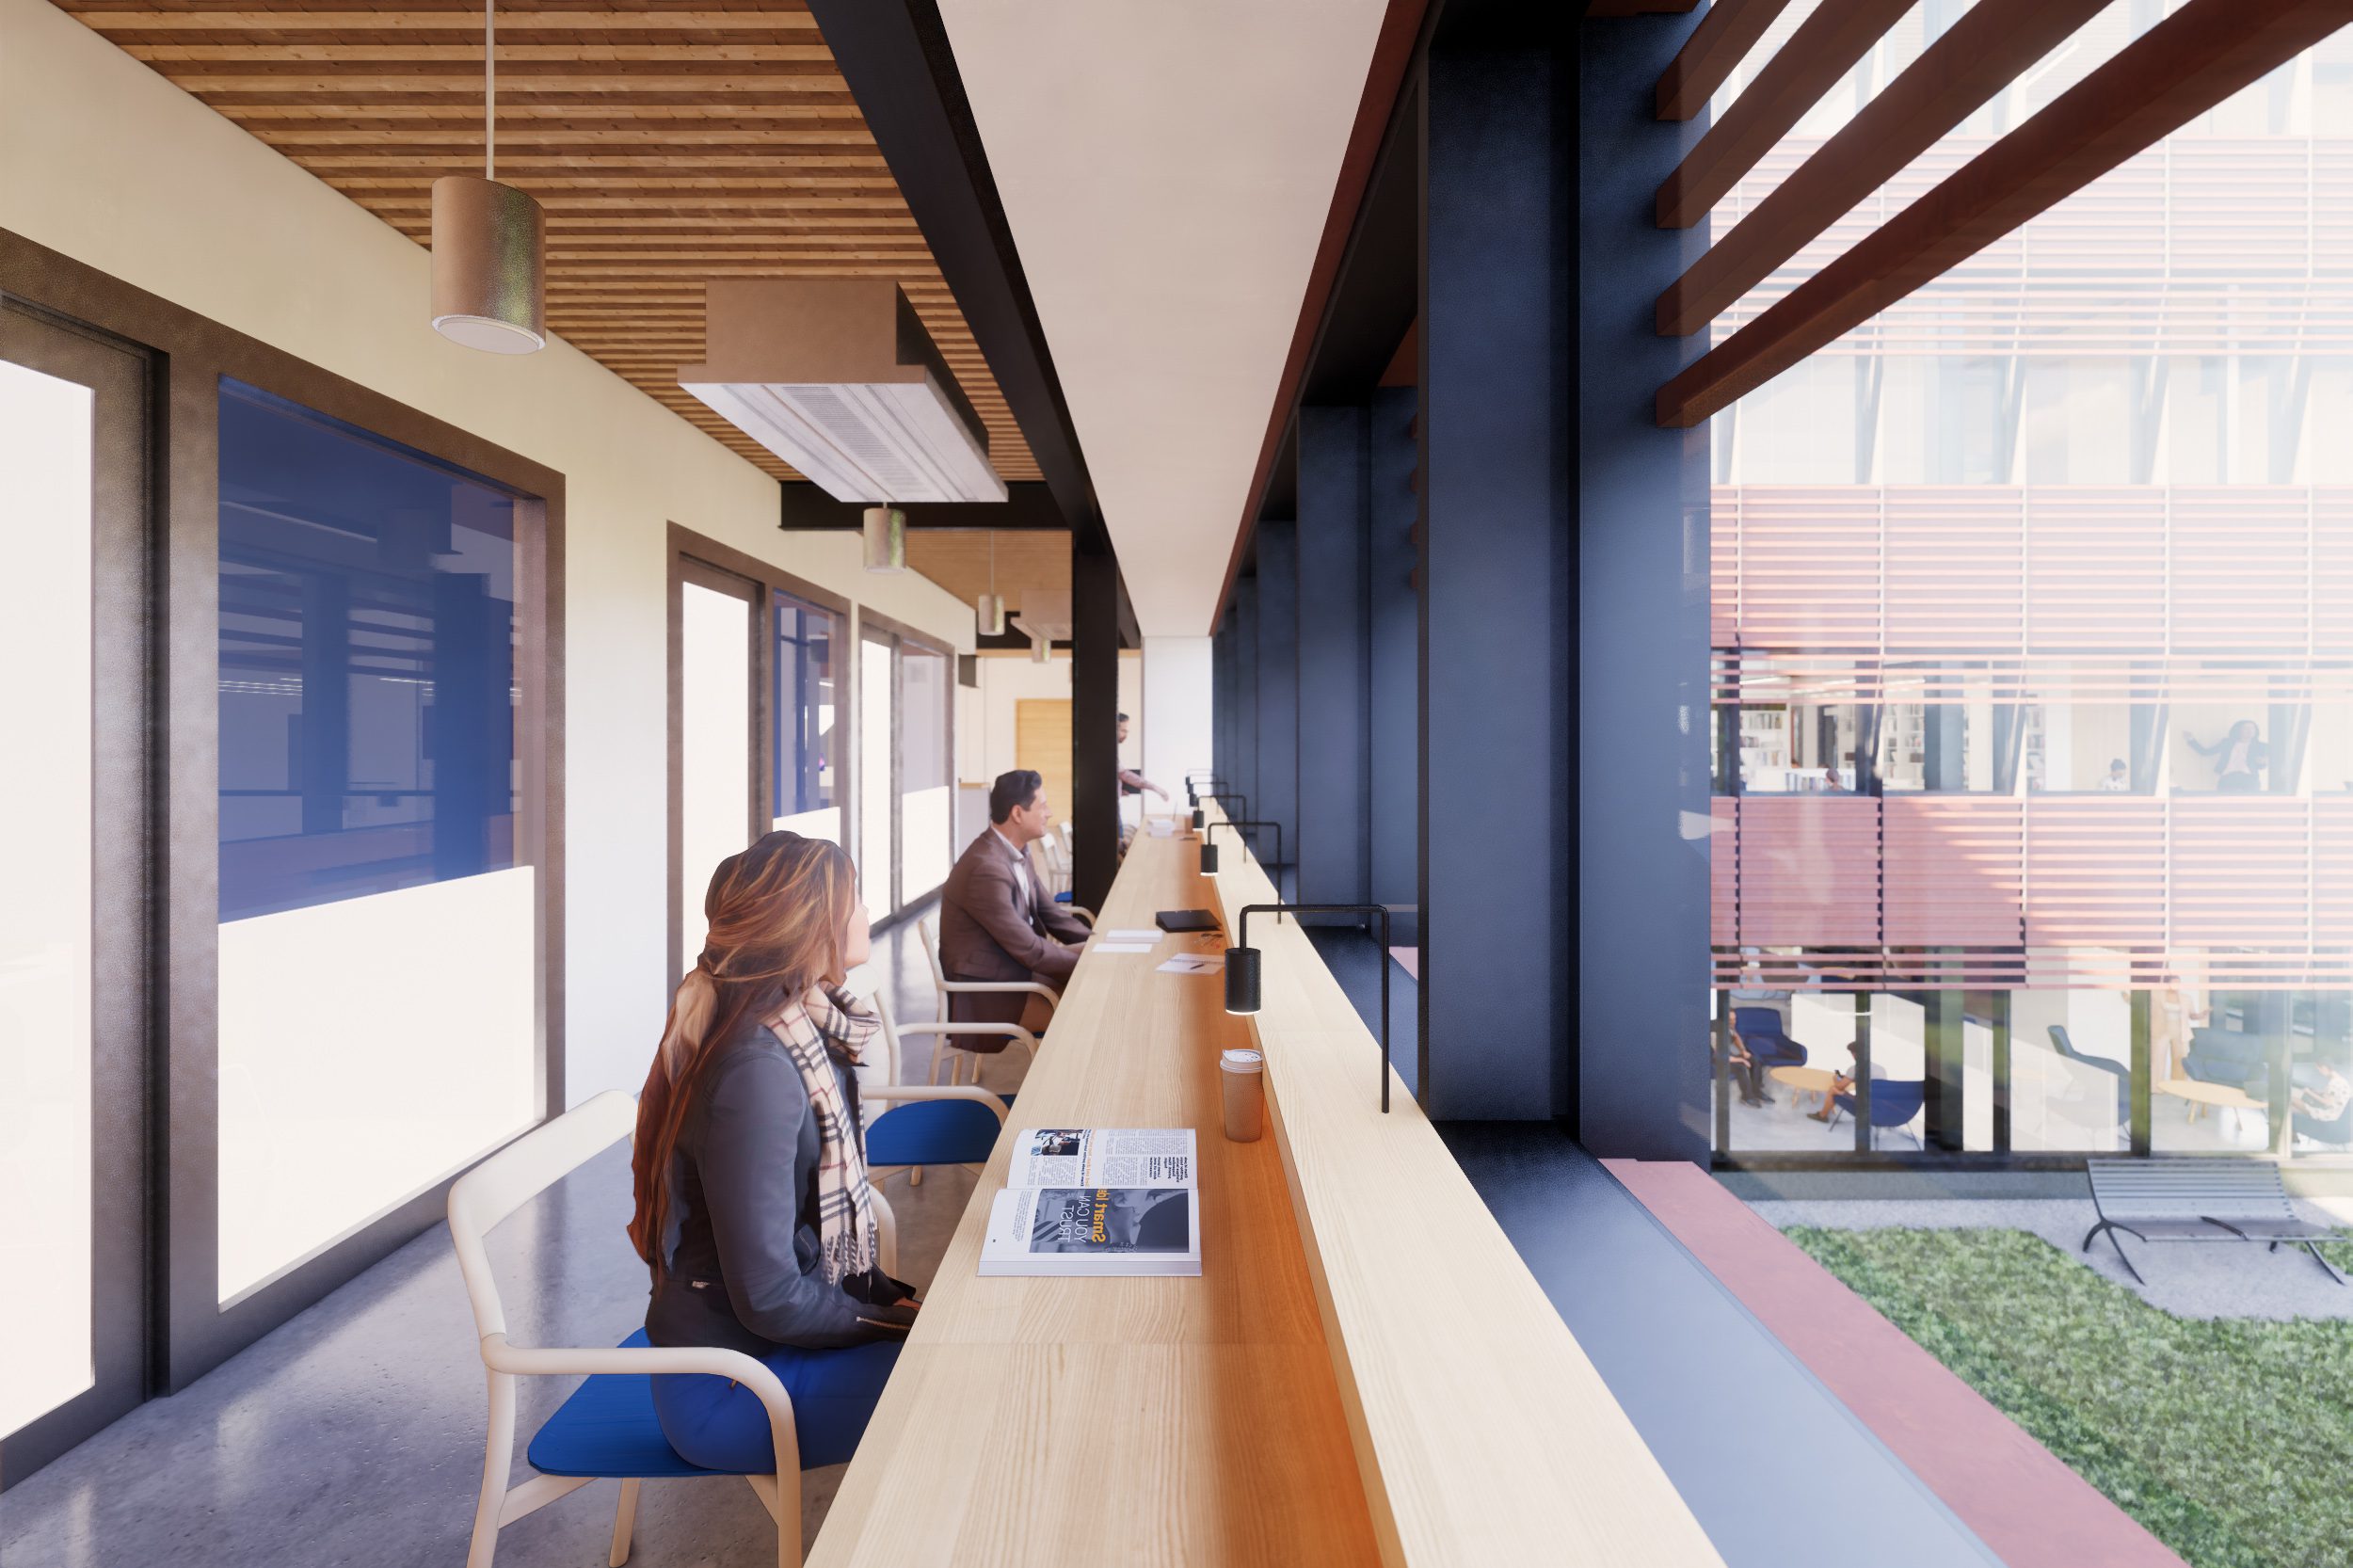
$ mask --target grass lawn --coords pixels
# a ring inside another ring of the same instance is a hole
[[[2341,1568],[2353,1563],[2353,1321],[2186,1320],[2170,1316],[2066,1256],[2044,1240],[2017,1230],[1789,1229],[1790,1239],[2196,1568]],[[2353,1243],[2329,1247],[2340,1269],[2353,1262]]]

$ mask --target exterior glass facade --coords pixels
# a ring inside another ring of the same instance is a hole
[[[2353,1134],[2353,40],[2340,35],[2002,240],[1718,417],[1712,432],[1713,904],[1719,1158],[1894,1150],[1996,1156],[2264,1149],[2325,1159]],[[1828,232],[1716,325],[1725,336],[2162,17],[2163,4],[2121,3]],[[1922,5],[1713,215],[1721,236],[1964,8]],[[1796,5],[1751,57],[1753,71],[1813,8]]]

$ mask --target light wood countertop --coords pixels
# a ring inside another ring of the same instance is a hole
[[[1248,1023],[1224,1014],[1221,976],[1157,973],[1170,953],[1218,949],[1215,938],[1163,936],[1151,954],[1082,957],[1007,1128],[1192,1126],[1198,1134],[1204,1269],[1198,1279],[981,1279],[974,1272],[991,1195],[1002,1186],[1012,1140],[1001,1137],[808,1560],[824,1568],[952,1564],[1565,1563],[1721,1568],[1721,1559],[1401,1081],[1386,1117],[1377,1109],[1378,1046],[1295,924],[1255,916],[1250,936],[1264,954],[1263,1011]],[[1139,836],[1098,918],[1103,928],[1149,926],[1157,910],[1209,906],[1232,929],[1243,903],[1273,902],[1273,888],[1236,840],[1220,836],[1226,875],[1200,879],[1193,840]],[[1248,1145],[1223,1139],[1216,1055],[1253,1037],[1268,1056],[1269,1135]]]
[[[1021,1089],[1009,1128],[1192,1126],[1197,1134],[1204,1272],[1197,1278],[979,1278],[975,1272],[991,1196],[1003,1185],[1012,1139],[1001,1138],[942,1261],[921,1314],[808,1560],[813,1565],[923,1568],[933,1564],[1085,1565],[1362,1564],[1378,1557],[1315,1292],[1273,1140],[1236,1145],[1222,1137],[1218,1051],[1247,1041],[1241,1022],[1224,1014],[1220,976],[1157,973],[1167,955],[1223,947],[1214,937],[1161,937],[1151,955],[1084,955]],[[1211,906],[1189,840],[1141,839],[1098,913],[1102,927],[1149,927],[1160,909]]]

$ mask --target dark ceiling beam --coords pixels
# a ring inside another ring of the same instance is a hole
[[[911,503],[903,506],[910,529],[933,529],[1036,531],[1068,529],[1068,519],[1048,486],[1041,481],[1010,482],[1007,503]],[[867,503],[838,501],[812,482],[781,482],[780,530],[859,529]]]
[[[1661,185],[1657,200],[1657,223],[1660,228],[1678,229],[1695,226],[1909,10],[1913,0],[1825,0],[1751,81]]]
[[[1663,386],[1657,400],[1657,424],[1688,429],[1792,366],[2352,21],[2353,0],[2190,0],[2183,7]]]
[[[1705,109],[1709,100],[1785,8],[1788,0],[1715,0],[1663,73],[1656,88],[1656,115],[1660,120],[1680,121],[1691,120]]]
[[[1358,213],[1397,112],[1407,72],[1417,51],[1431,0],[1388,0],[1302,304],[1236,532],[1224,584],[1204,632],[1214,632],[1248,551],[1261,498],[1296,406],[1333,290],[1357,227]]]
[[[1584,14],[1589,18],[1626,17],[1643,15],[1687,13],[1696,8],[1698,0],[1588,0]]]
[[[1099,504],[935,0],[808,0],[808,9],[1013,413],[1075,538],[1109,547]]]
[[[1698,331],[1993,97],[2103,8],[2106,0],[1981,0],[1690,266],[1657,301],[1657,330],[1663,335],[1680,336]]]

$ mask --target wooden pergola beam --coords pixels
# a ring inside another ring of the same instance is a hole
[[[1678,229],[1694,226],[1865,56],[1911,7],[1912,0],[1823,0],[1668,177],[1657,196],[1657,223],[1660,228]]]
[[[1660,335],[1680,336],[1699,330],[1998,92],[2104,8],[2105,0],[1981,0],[1703,255],[1657,299],[1657,319]]]
[[[1660,426],[1688,429],[1795,364],[2342,27],[2353,19],[2353,0],[2192,0],[1663,386],[1656,401]]]
[[[1709,100],[1786,6],[1787,0],[1712,0],[1711,6],[1661,76],[1656,90],[1656,114],[1662,120],[1679,121],[1692,119],[1705,108]]]

